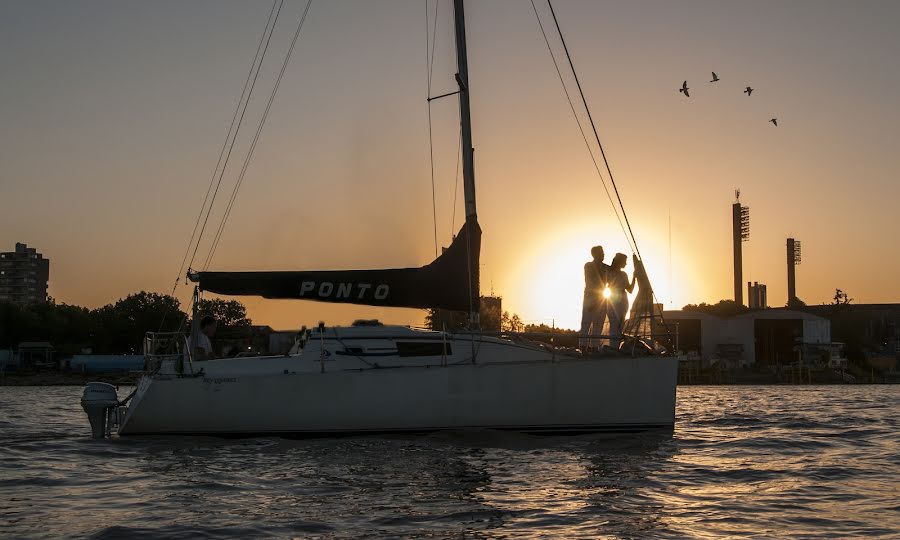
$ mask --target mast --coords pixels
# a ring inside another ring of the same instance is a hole
[[[461,136],[466,222],[477,221],[474,169],[474,150],[472,140],[472,132],[470,110],[467,53],[464,7],[464,0],[454,0],[455,35],[458,71],[456,78],[459,85],[459,98],[461,129]]]
[[[480,312],[480,269],[479,265],[480,231],[477,220],[474,169],[474,153],[470,109],[464,0],[454,0],[454,17],[457,64],[458,71],[456,77],[459,88],[459,97],[461,132],[461,149],[462,153],[466,226],[466,235],[467,271],[469,295],[469,328],[476,331],[480,326],[479,316]],[[477,357],[473,333],[472,350],[472,362]]]

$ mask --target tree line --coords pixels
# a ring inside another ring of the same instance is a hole
[[[46,303],[20,304],[0,300],[0,349],[13,349],[23,342],[50,342],[59,355],[67,356],[89,350],[95,354],[140,354],[145,333],[149,331],[174,332],[190,329],[191,320],[178,299],[170,295],[141,291],[95,309],[55,302],[52,298]],[[201,314],[214,316],[219,322],[219,336],[232,337],[248,333],[252,322],[247,316],[245,306],[237,300],[202,300],[198,309]]]

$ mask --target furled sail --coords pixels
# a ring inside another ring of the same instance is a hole
[[[302,299],[329,302],[391,307],[432,308],[465,311],[479,308],[479,262],[481,230],[476,220],[472,219],[465,224],[449,247],[430,264],[416,268],[369,270],[225,272],[206,272],[190,273],[188,278],[198,283],[201,290],[219,294],[257,296],[275,299]]]

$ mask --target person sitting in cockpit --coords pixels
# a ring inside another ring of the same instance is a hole
[[[194,353],[194,359],[199,360],[204,360],[211,359],[214,353],[211,341],[215,334],[217,326],[217,322],[214,317],[207,315],[202,318],[200,324],[200,330],[197,334]]]

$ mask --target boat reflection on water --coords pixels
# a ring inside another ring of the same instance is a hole
[[[233,440],[202,437],[136,437],[112,439],[109,443],[124,454],[138,452],[142,458],[133,462],[135,494],[163,492],[168,494],[143,510],[159,517],[179,515],[178,522],[195,532],[229,530],[241,533],[248,522],[265,519],[268,531],[319,533],[388,531],[402,535],[465,530],[476,537],[491,537],[503,530],[531,530],[571,537],[594,537],[602,531],[641,531],[661,520],[642,493],[676,452],[671,429],[624,435],[587,435],[572,437],[544,437],[488,430],[438,432],[429,435],[300,440],[270,438]],[[118,532],[137,532],[129,527]]]

